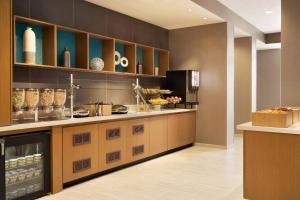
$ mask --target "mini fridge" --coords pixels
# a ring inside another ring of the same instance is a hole
[[[4,137],[0,137],[0,145],[1,143],[0,153],[0,200],[22,200],[35,199],[47,195],[50,191],[50,170],[49,157],[50,149],[49,151],[50,132],[37,132],[28,134]]]

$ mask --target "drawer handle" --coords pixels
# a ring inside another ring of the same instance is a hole
[[[144,125],[143,124],[141,125],[137,125],[132,127],[132,134],[135,135],[143,134],[144,132]]]
[[[140,146],[136,146],[132,148],[132,155],[134,156],[139,155],[144,153],[144,145],[138,145]]]
[[[76,161],[73,161],[73,173],[77,173],[82,171],[87,170],[91,168],[91,158],[89,158],[85,159]]]
[[[107,153],[106,156],[106,162],[107,164],[121,160],[121,151],[114,151],[116,152]]]
[[[107,129],[106,132],[106,140],[111,140],[116,139],[121,137],[121,129],[119,128],[114,128],[112,129]]]
[[[91,134],[90,132],[86,132],[84,133],[74,134],[73,137],[73,146],[83,145],[86,144],[90,144],[91,142]]]

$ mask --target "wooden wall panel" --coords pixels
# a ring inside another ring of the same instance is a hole
[[[51,192],[54,194],[59,192],[63,190],[63,142],[63,138],[62,127],[54,127],[53,129],[52,127],[51,142],[51,188]]]
[[[7,125],[11,124],[11,114],[12,110],[11,103],[11,93],[12,71],[12,41],[12,4],[11,0],[0,0],[0,25],[1,29],[0,34],[0,42],[1,46],[0,57],[0,64],[1,68],[0,79],[0,117],[0,126]]]

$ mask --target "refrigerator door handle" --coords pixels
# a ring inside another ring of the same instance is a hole
[[[1,149],[1,156],[4,156],[5,152],[5,140],[4,139],[0,139]]]

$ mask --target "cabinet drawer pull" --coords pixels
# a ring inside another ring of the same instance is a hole
[[[106,161],[107,165],[109,163],[115,162],[121,160],[121,151],[114,151],[116,152],[107,153],[106,156]]]
[[[134,156],[139,155],[144,153],[144,145],[138,145],[140,146],[136,146],[132,148],[132,155]]]
[[[143,134],[144,132],[144,125],[143,124],[141,125],[136,125],[132,127],[132,134],[135,135]]]
[[[73,161],[73,173],[77,173],[81,171],[87,170],[91,168],[91,158],[89,158],[85,159],[76,161]]]
[[[83,145],[86,144],[90,144],[91,142],[91,134],[90,132],[86,132],[84,133],[74,134],[73,137],[73,146]]]
[[[111,140],[116,139],[121,137],[121,129],[119,128],[114,128],[112,129],[107,129],[106,132],[106,140]]]

